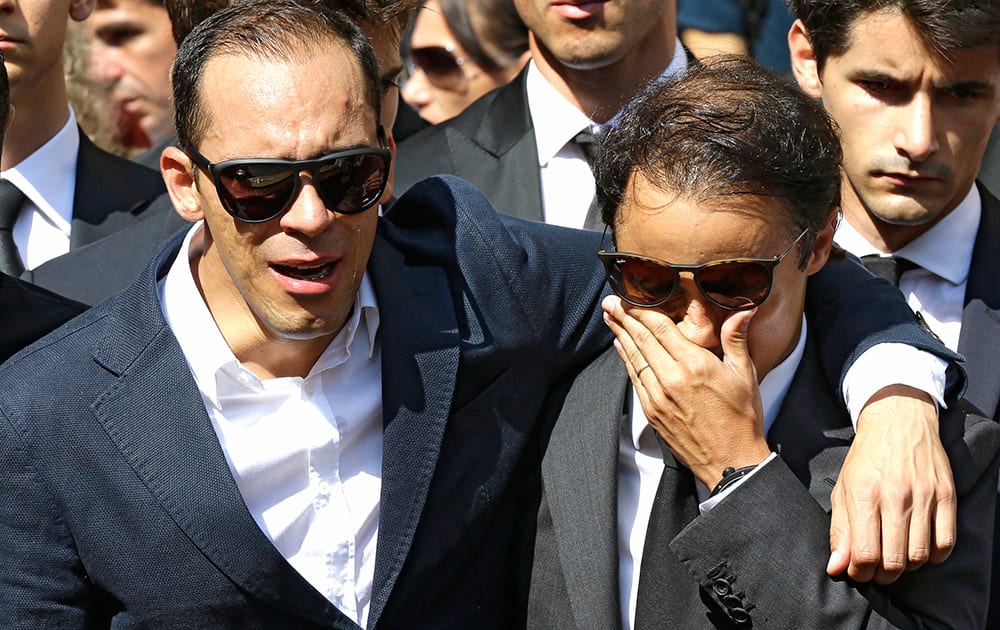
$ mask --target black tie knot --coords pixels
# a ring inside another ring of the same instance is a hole
[[[887,280],[898,288],[901,275],[905,272],[918,268],[918,265],[905,258],[894,256],[884,256],[873,254],[864,256],[861,259],[866,268],[876,276]]]
[[[586,160],[592,171],[600,142],[600,133],[595,135],[589,126],[574,136],[573,143],[577,145],[583,153]]]

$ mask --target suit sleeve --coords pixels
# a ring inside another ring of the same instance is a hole
[[[87,578],[74,546],[71,534],[61,519],[57,506],[26,454],[18,430],[6,417],[0,415],[0,509],[0,594],[0,627],[11,630],[49,628],[95,628]]]
[[[837,249],[825,267],[809,278],[806,302],[806,312],[819,347],[824,373],[830,383],[841,387],[845,375],[853,363],[863,352],[880,343],[903,343],[934,354],[950,362],[947,396],[947,402],[951,403],[959,398],[965,387],[966,376],[964,370],[958,363],[960,357],[923,329],[897,289],[890,284],[871,275],[856,258]]]
[[[1000,427],[982,417],[965,415],[965,434],[947,445],[959,494],[958,541],[952,556],[942,564],[927,564],[886,587],[873,584],[858,585],[846,579],[830,579],[827,574],[829,516],[780,458],[772,461],[706,515],[697,518],[671,542],[671,547],[700,584],[708,609],[725,614],[736,603],[749,612],[756,626],[783,628],[885,627],[926,628],[980,628],[985,623],[998,463]],[[813,479],[811,486],[828,495],[835,479]],[[727,605],[724,598],[731,593],[737,596]]]

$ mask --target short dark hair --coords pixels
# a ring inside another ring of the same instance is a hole
[[[317,4],[342,13],[355,22],[363,22],[376,26],[392,27],[401,32],[410,14],[421,4],[421,0],[312,0]],[[173,36],[179,46],[194,27],[213,14],[236,3],[237,0],[163,0],[170,18]]]
[[[818,67],[822,71],[828,56],[849,47],[855,20],[875,12],[886,9],[897,11],[906,17],[928,49],[940,53],[949,50],[991,45],[1000,46],[1000,3],[995,0],[789,0],[790,9],[806,28]]]
[[[520,57],[529,48],[528,30],[517,11],[512,0],[439,0],[443,17],[456,40],[478,64],[488,71],[505,70],[517,63]]]
[[[701,201],[730,196],[751,195],[779,200],[791,236],[806,229],[811,230],[800,249],[800,265],[806,264],[817,232],[839,205],[841,148],[834,123],[820,105],[755,62],[741,56],[721,56],[693,66],[681,76],[652,83],[629,104],[601,144],[595,164],[597,199],[605,222],[613,228],[622,220],[619,211],[633,175],[639,174],[658,190]]]
[[[180,146],[196,148],[211,120],[203,105],[203,78],[206,66],[212,58],[229,54],[237,54],[263,59],[295,59],[312,53],[315,48],[335,44],[343,45],[357,62],[364,78],[366,100],[375,113],[375,120],[379,120],[381,89],[377,63],[369,40],[355,24],[341,14],[320,5],[292,0],[245,0],[217,12],[199,24],[184,40],[177,53],[172,72],[176,128]]]

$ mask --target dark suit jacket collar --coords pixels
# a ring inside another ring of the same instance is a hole
[[[138,280],[103,306],[110,331],[94,351],[94,359],[116,378],[113,386],[93,404],[96,415],[125,458],[181,529],[214,565],[248,593],[288,613],[328,627],[347,628],[355,626],[299,575],[282,557],[262,533],[245,506],[178,343],[163,318],[155,284],[168,270],[183,237],[183,231],[164,244]],[[435,466],[450,407],[458,360],[458,335],[446,280],[435,268],[408,261],[385,241],[380,229],[369,266],[376,289],[382,321],[384,445],[381,514],[369,627],[374,627],[391,594],[410,548]],[[418,336],[410,334],[414,327],[427,333]],[[406,327],[393,324],[402,321],[411,322]]]
[[[1000,253],[1000,202],[980,183],[979,188],[982,199],[982,211],[968,278],[958,351],[966,357],[966,368],[969,374],[969,387],[964,396],[988,417],[996,418],[1000,408],[1000,370],[996,370],[997,350],[1000,346]]]
[[[539,221],[543,220],[541,186],[535,137],[526,96],[526,70],[523,70],[513,81],[478,100],[460,116],[447,123],[443,131],[448,137],[448,146],[452,154],[454,174],[475,183],[499,211],[517,217]]]
[[[136,220],[134,215],[144,209],[151,200],[165,191],[161,176],[158,172],[111,154],[99,148],[80,130],[80,143],[78,152],[71,231],[71,249],[97,240],[129,225]]]

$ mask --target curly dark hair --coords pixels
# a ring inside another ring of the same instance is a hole
[[[801,248],[800,265],[806,264],[816,233],[839,205],[841,148],[834,123],[820,105],[755,62],[741,56],[721,56],[691,67],[684,75],[650,84],[629,104],[600,145],[595,167],[597,198],[605,223],[614,228],[621,220],[619,210],[634,175],[639,174],[655,188],[698,201],[728,196],[749,195],[776,199],[791,236],[807,229],[811,230]]]

